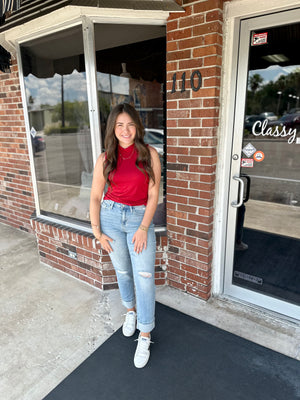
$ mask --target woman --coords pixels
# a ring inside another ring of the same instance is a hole
[[[138,368],[144,367],[148,362],[150,355],[150,332],[154,328],[155,296],[154,272],[156,241],[154,227],[152,220],[157,207],[161,172],[160,160],[155,149],[144,144],[144,129],[138,113],[131,105],[125,103],[117,106],[111,111],[107,123],[105,142],[106,152],[100,155],[95,166],[91,192],[90,209],[91,224],[94,235],[101,245],[109,254],[116,272],[119,287],[123,305],[128,308],[122,330],[124,335],[128,337],[135,333],[136,328],[140,330],[137,347],[134,358],[134,365]],[[101,204],[106,183],[108,188]]]

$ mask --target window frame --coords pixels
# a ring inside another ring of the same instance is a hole
[[[165,12],[155,12],[148,17],[142,16],[140,12],[135,16],[124,14],[124,10],[116,9],[112,9],[102,15],[95,15],[91,16],[86,14],[72,20],[51,28],[47,28],[27,34],[15,40],[16,55],[18,66],[20,84],[23,107],[27,141],[29,145],[31,142],[30,126],[26,94],[21,55],[21,45],[31,40],[46,37],[52,34],[63,31],[76,26],[81,26],[84,49],[84,54],[86,73],[88,104],[90,123],[90,130],[93,160],[94,167],[98,157],[101,153],[102,146],[100,118],[97,88],[97,75],[94,28],[95,24],[114,23],[128,25],[166,25],[166,20],[169,14]],[[72,218],[55,215],[46,215],[41,213],[34,161],[32,146],[28,145],[30,164],[35,205],[36,209],[36,217],[46,222],[56,224],[77,230],[90,233],[92,232],[88,222],[83,221],[69,220]],[[154,228],[156,232],[164,232],[166,229],[165,225]],[[26,32],[26,25],[24,30]],[[52,15],[51,19],[53,21]]]

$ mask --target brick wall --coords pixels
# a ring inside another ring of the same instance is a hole
[[[42,220],[37,218],[31,220],[32,228],[36,234],[41,261],[51,266],[103,290],[117,288],[117,282],[115,273],[108,254],[102,249],[100,245],[94,238],[92,234],[77,233],[74,229],[67,229],[63,226],[51,224],[47,224]],[[155,274],[155,280],[157,285],[165,284],[166,270],[167,236],[157,237],[157,248]]]
[[[16,62],[14,61],[11,69],[11,73],[5,74],[0,72],[0,169],[0,221],[4,222],[14,227],[31,232],[30,217],[35,208],[33,194],[28,150],[22,103],[18,73]]]
[[[169,285],[205,299],[210,298],[211,288],[212,239],[214,209],[217,133],[219,110],[219,101],[221,69],[223,0],[190,1],[186,0],[178,1],[186,9],[184,14],[171,14],[167,26],[167,198],[167,227],[170,240],[167,281]],[[202,85],[199,91],[200,81],[199,71],[202,79]]]

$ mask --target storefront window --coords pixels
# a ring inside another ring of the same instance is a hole
[[[165,70],[165,27],[155,26],[99,24],[95,26],[95,37],[97,68],[97,84],[100,114],[102,138],[104,144],[104,135],[107,118],[112,107],[123,102],[127,102],[133,105],[139,112],[145,128],[145,142],[156,148],[160,157],[162,166],[162,176],[158,208],[154,220],[156,226],[165,226],[165,197],[164,193],[165,179],[165,156],[165,121],[164,98]]]
[[[82,27],[79,26],[24,43],[20,46],[30,128],[38,195],[39,206],[41,214],[81,222],[89,221],[89,201],[93,170],[93,160],[90,127]],[[95,38],[97,77],[97,88],[99,105],[101,134],[103,145],[106,125],[108,115],[113,106],[122,102],[132,103],[139,112],[146,129],[145,141],[157,149],[162,163],[162,178],[158,209],[154,219],[155,225],[165,226],[165,174],[165,111],[164,107],[165,63],[165,26],[97,24],[95,28]]]
[[[46,215],[53,214],[64,217],[85,221],[89,221],[89,199],[92,176],[93,164],[89,122],[86,77],[83,50],[82,27],[78,26],[52,35],[27,42],[21,45],[21,54],[29,120],[31,132],[31,141],[34,157],[34,164],[37,182],[39,206],[42,214]]]

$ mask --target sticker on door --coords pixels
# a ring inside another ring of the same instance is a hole
[[[253,157],[256,162],[259,162],[263,161],[265,157],[264,152],[260,151],[256,151],[253,156]]]
[[[254,163],[253,159],[246,158],[242,158],[241,161],[241,167],[248,168],[253,168]]]

